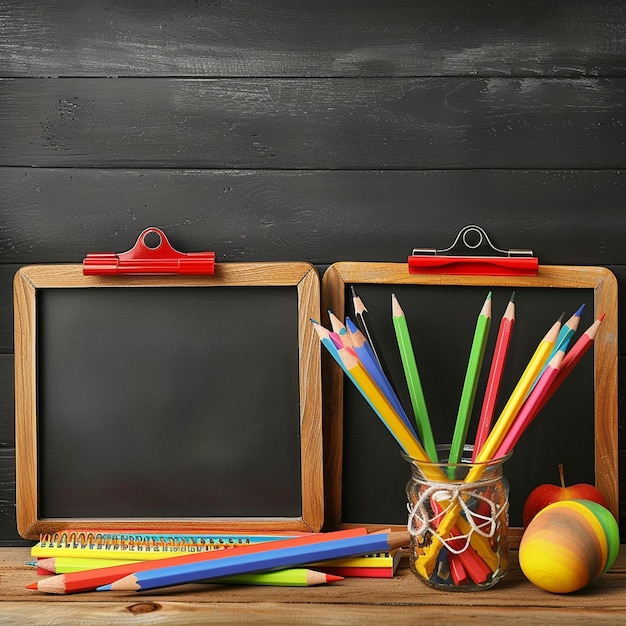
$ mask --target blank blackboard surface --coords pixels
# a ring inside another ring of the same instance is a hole
[[[76,528],[79,521],[92,527],[127,526],[132,519],[148,526],[180,527],[279,528],[318,530],[322,521],[321,426],[318,346],[311,336],[309,318],[319,314],[319,277],[309,264],[224,264],[211,277],[137,277],[107,278],[82,276],[81,266],[34,266],[20,270],[16,278],[18,342],[18,434],[18,515],[21,535],[30,536],[64,523]]]
[[[558,483],[558,463],[564,463],[567,483],[595,482],[602,488],[615,513],[617,506],[617,483],[614,478],[617,461],[616,352],[615,330],[617,321],[615,279],[607,269],[541,267],[537,277],[410,275],[405,264],[338,263],[330,267],[323,279],[323,306],[341,317],[353,315],[350,287],[354,288],[367,308],[388,369],[403,404],[412,416],[412,411],[391,319],[391,293],[396,295],[406,315],[436,442],[448,445],[451,441],[476,320],[488,293],[492,291],[492,314],[491,329],[466,443],[473,443],[498,326],[509,299],[515,290],[516,319],[496,413],[496,418],[541,339],[562,313],[564,322],[584,303],[585,307],[575,339],[602,313],[607,313],[593,349],[583,358],[520,440],[504,469],[511,487],[510,522],[515,529],[522,525],[522,507],[531,489],[543,482]],[[410,466],[400,457],[400,448],[352,384],[344,383],[340,369],[324,355],[324,394],[343,395],[343,404],[326,400],[327,418],[334,430],[335,454],[342,461],[326,468],[327,490],[339,486],[328,493],[327,511],[335,524],[404,525],[407,521],[405,486],[410,477]]]

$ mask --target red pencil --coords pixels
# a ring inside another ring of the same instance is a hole
[[[563,351],[559,350],[552,358],[547,365],[543,373],[525,401],[515,419],[507,432],[493,458],[499,458],[505,456],[511,452],[521,436],[532,422],[538,413],[538,408],[549,391],[558,375],[564,355]]]
[[[522,416],[524,423],[520,433],[516,431],[520,428],[513,425],[503,440],[495,456],[502,456],[509,453],[517,442],[523,431],[534,419],[557,389],[573,369],[593,343],[604,316],[603,314],[585,331],[574,345],[565,355],[557,366],[555,372],[551,372],[551,378],[548,382],[547,388],[540,396],[535,404],[527,409],[522,408],[518,417]],[[552,357],[552,363],[556,357]]]
[[[356,528],[328,533],[314,533],[310,535],[281,540],[234,547],[227,550],[216,550],[142,562],[58,575],[30,584],[26,588],[57,594],[66,594],[93,591],[102,586],[110,584],[119,579],[137,572],[152,569],[195,563],[201,561],[225,558],[234,554],[240,555],[258,553],[269,550],[269,543],[274,544],[272,548],[299,546],[318,543],[330,538],[342,539],[366,535],[368,531],[364,528]]]
[[[482,447],[490,431],[507,355],[515,319],[515,309],[514,300],[515,292],[513,292],[500,324],[487,383],[473,450],[472,461],[476,461],[476,456]]]
[[[605,316],[603,313],[579,338],[569,351],[565,354],[558,373],[550,388],[536,409],[535,413],[539,412],[562,383],[589,348],[593,345],[596,336],[600,326]]]

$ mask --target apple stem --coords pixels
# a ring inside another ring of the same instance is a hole
[[[564,471],[563,464],[559,464],[558,467],[560,479],[561,484],[562,488],[565,488]]]

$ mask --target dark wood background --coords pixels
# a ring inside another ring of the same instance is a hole
[[[544,264],[601,265],[613,270],[621,287],[626,280],[626,4],[622,1],[467,1],[385,0],[325,1],[147,0],[72,2],[0,0],[0,545],[20,543],[15,528],[12,299],[12,275],[23,263],[80,262],[88,251],[127,251],[145,226],[163,227],[175,248],[187,251],[215,249],[219,261],[308,260],[323,268],[337,260],[404,261],[413,247],[447,247],[460,228],[472,222],[484,226],[498,247],[531,248]],[[625,493],[626,455],[622,438],[620,483]],[[621,525],[624,540],[626,507],[622,496]]]

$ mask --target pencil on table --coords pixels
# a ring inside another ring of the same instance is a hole
[[[330,537],[336,540],[367,536],[367,532],[365,528],[360,527],[327,533],[318,533],[270,542],[257,543],[234,547],[227,550],[215,550],[184,555],[169,558],[95,569],[86,571],[55,575],[28,585],[26,588],[56,594],[67,594],[94,591],[99,587],[109,584],[126,576],[141,571],[160,568],[167,566],[177,566],[204,561],[211,561],[215,559],[222,559],[233,554],[242,555],[255,555],[269,550],[271,546],[289,547],[300,546],[312,546]]]
[[[495,345],[479,420],[471,461],[475,461],[477,455],[482,447],[491,427],[499,392],[515,320],[515,306],[514,302],[515,292],[513,292],[501,320]]]
[[[448,462],[454,464],[460,462],[467,434],[483,360],[491,321],[491,309],[492,295],[490,291],[478,316],[473,338],[456,421]]]
[[[310,562],[379,551],[386,551],[409,545],[410,535],[406,533],[375,533],[353,538],[336,539],[332,537],[333,533],[327,533],[324,539],[316,544],[287,547],[280,547],[276,542],[263,553],[237,555],[233,549],[221,559],[173,566],[166,562],[162,568],[140,571],[99,588],[98,591],[117,590],[136,591],[161,588],[225,576],[262,571],[288,566],[296,566]]]
[[[343,577],[329,572],[321,572],[313,569],[303,568],[290,568],[271,572],[261,572],[253,574],[244,574],[230,577],[220,578],[210,581],[217,584],[232,584],[266,586],[313,586],[343,580]],[[44,559],[37,563],[38,568],[53,574],[63,574],[87,571],[104,567],[111,567],[117,565],[130,565],[142,562],[141,560],[133,560],[124,561],[97,559],[86,559],[58,557],[54,558]]]
[[[430,420],[419,374],[405,314],[396,296],[392,293],[392,319],[409,394],[416,421],[419,436],[430,460],[434,462],[438,462],[438,457]]]

